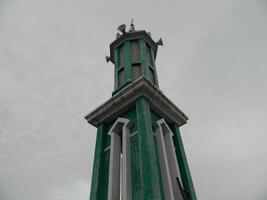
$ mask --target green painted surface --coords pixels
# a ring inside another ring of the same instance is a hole
[[[154,58],[150,49],[150,48],[145,41],[146,40],[142,40],[144,39],[140,40],[140,46],[141,64],[143,69],[143,73],[145,77],[149,80],[151,80],[150,76],[150,66],[153,71],[153,79],[152,83],[156,86],[158,87],[157,77],[156,73],[157,75],[156,69],[154,63]]]
[[[90,196],[90,200],[98,200],[99,198],[98,196],[101,192],[101,174],[102,170],[101,168],[103,161],[103,155],[104,137],[104,125],[102,124],[100,125],[99,126],[97,132],[96,142],[94,159],[93,170],[91,182],[91,189]]]
[[[144,39],[140,39],[139,41],[140,53],[140,62],[142,70],[142,74],[147,77],[148,75],[146,64],[146,43]]]
[[[150,113],[151,111],[151,117],[152,125],[158,121],[159,120],[163,118],[161,117],[157,114],[151,110]]]
[[[149,102],[146,98],[142,97],[136,100],[136,107],[133,107],[119,117],[128,118],[133,124],[130,130],[131,134],[137,132],[130,140],[131,157],[132,195],[132,200],[140,200],[147,199],[160,200],[164,199],[164,192],[162,182],[160,165],[156,142],[152,127],[155,122],[162,118],[161,116],[151,110],[149,104]],[[97,134],[93,172],[91,189],[90,200],[107,200],[108,190],[109,164],[110,151],[108,150],[104,151],[104,149],[110,146],[110,138],[108,132],[116,120],[115,118],[113,121],[108,124],[103,124],[99,125]],[[179,129],[174,123],[168,123],[169,126],[174,134],[173,139],[176,149],[176,153],[184,189],[189,192],[186,194],[186,200],[197,200],[185,153]]]
[[[103,161],[100,175],[101,177],[101,183],[99,187],[99,195],[98,200],[107,200],[108,198],[108,188],[109,172],[109,165],[110,151],[108,150],[103,153]]]
[[[114,124],[115,120],[114,119],[111,123],[105,124],[105,132],[104,130],[105,136],[104,145],[104,149],[110,146],[110,144],[111,138],[109,134],[108,136],[108,133],[113,124]]]
[[[136,131],[137,131],[136,123],[137,123],[136,113],[136,109],[137,108],[133,107],[131,109],[120,116],[120,117],[129,119],[133,124],[130,130],[131,133],[135,132]]]
[[[158,149],[156,139],[155,135],[154,138],[153,136],[155,146],[156,160],[157,164],[156,164],[159,175],[158,179],[159,177],[160,188],[160,192],[161,198],[162,200],[165,199],[164,196],[164,191],[162,178],[161,173],[161,171],[159,157]]]
[[[164,191],[162,183],[163,183],[162,180],[161,173],[160,164],[158,150],[156,139],[155,135],[153,138],[154,139],[155,149],[156,156],[157,162],[157,168],[159,175],[159,179],[161,194],[161,198],[164,199]],[[152,126],[153,128],[153,124],[157,122],[157,121],[161,119],[161,117],[151,110],[150,109],[150,113]],[[154,129],[153,132],[155,131]]]
[[[118,86],[118,80],[117,82],[118,78],[118,74],[119,62],[118,58],[119,60],[118,49],[119,48],[116,48],[114,54],[114,60],[115,58],[114,63],[115,63],[114,78],[114,88],[116,89]]]
[[[186,194],[186,200],[196,200],[196,196],[192,180],[188,164],[186,157],[185,151],[184,149],[182,140],[179,129],[174,123],[168,123],[168,125],[174,134],[173,139],[176,150],[176,155],[182,180],[181,180],[186,191],[188,191],[190,192]],[[157,114],[155,112],[151,111],[151,119],[153,125],[155,123],[162,118]]]
[[[153,52],[144,39],[145,38],[140,38],[136,39],[132,40],[127,40],[121,45],[114,50],[114,62],[115,66],[114,79],[114,90],[112,94],[113,95],[114,95],[121,90],[126,86],[131,83],[133,82],[133,72],[132,68],[133,64],[140,64],[142,73],[143,76],[147,77],[148,80],[150,80],[151,72],[150,74],[149,68],[151,68],[154,74],[152,80],[153,84],[158,87],[158,83],[157,74],[155,66],[155,58],[153,54]],[[137,41],[138,43],[138,58],[135,60],[132,59],[132,46],[131,46],[133,41]],[[125,76],[124,81],[120,84],[118,84],[118,80],[119,78],[118,74],[120,70],[123,67],[124,67],[124,74],[125,72],[124,78]],[[120,61],[119,54],[119,48],[123,48],[124,56],[123,62],[125,66],[121,66],[120,67],[119,59]]]
[[[132,139],[130,140],[131,146],[131,174],[132,192],[132,200],[142,200],[142,190],[141,179],[140,166],[139,147],[139,135],[137,134],[130,138]]]
[[[158,173],[156,153],[155,150],[155,145],[153,137],[152,125],[151,120],[149,104],[148,100],[142,97],[136,101],[137,119],[137,126],[139,134],[139,148],[140,166],[142,193],[142,199],[151,200],[157,200],[161,199],[160,188],[161,183],[159,182],[159,178],[160,174]]]
[[[155,73],[155,83],[158,88],[159,88],[159,85],[157,73],[156,69],[155,58],[153,51],[150,49],[151,59],[152,57],[152,64],[151,62],[153,69],[154,67]]]
[[[172,131],[174,134],[173,139],[176,150],[176,154],[178,162],[181,175],[182,182],[185,190],[189,192],[186,192],[186,199],[189,200],[197,200],[192,179],[190,172],[189,167],[186,156],[182,140],[179,129],[175,124],[171,124],[170,127]]]
[[[108,134],[108,132],[112,125],[112,123],[111,123],[107,125],[102,124],[98,127],[96,143],[95,149],[95,153],[93,169],[93,173],[91,183],[91,185],[90,200],[107,200],[108,190],[109,165],[110,150],[104,151],[104,149],[110,145],[110,137]]]

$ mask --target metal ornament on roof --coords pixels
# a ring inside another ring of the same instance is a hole
[[[149,45],[150,45],[153,52],[154,52],[154,56],[156,59],[157,50],[158,46],[163,46],[163,42],[161,38],[156,42],[152,39],[151,34],[150,32],[147,32],[143,30],[136,30],[135,28],[134,21],[132,18],[131,23],[128,32],[126,30],[126,24],[123,24],[119,25],[117,29],[120,33],[117,33],[116,36],[116,40],[111,43],[110,46],[110,56],[106,56],[105,58],[107,62],[112,61],[110,62],[114,63],[114,49],[124,42],[125,40],[129,39],[133,39],[141,37],[145,37],[144,38]]]

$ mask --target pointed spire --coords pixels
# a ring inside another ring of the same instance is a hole
[[[134,32],[135,31],[134,22],[133,24],[134,20],[132,17],[130,26],[129,31],[130,32]]]

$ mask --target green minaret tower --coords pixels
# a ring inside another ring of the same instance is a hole
[[[110,57],[106,57],[107,61],[111,61],[115,67],[115,73],[114,89],[112,97],[85,117],[88,122],[97,128],[97,136],[95,150],[93,170],[91,185],[90,200],[166,200],[196,200],[196,196],[185,153],[179,129],[179,127],[185,124],[188,120],[187,116],[166,97],[159,89],[158,81],[155,62],[158,48],[158,46],[163,44],[161,38],[157,43],[152,39],[150,33],[142,30],[136,31],[132,22],[129,31],[126,31],[126,25],[119,26],[116,38],[110,45]]]

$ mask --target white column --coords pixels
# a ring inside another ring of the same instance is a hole
[[[160,119],[162,120],[157,121],[156,133],[156,137],[157,141],[159,154],[161,170],[163,181],[165,198],[167,199],[174,200],[182,200],[183,198],[182,191],[180,191],[180,189],[176,179],[178,177],[181,181],[179,169],[176,157],[174,144],[173,143],[173,138],[172,140],[173,133],[172,133],[164,119]]]
[[[111,136],[110,155],[109,177],[108,190],[108,200],[119,200],[121,195],[123,200],[131,200],[131,174],[130,151],[130,129],[131,125],[132,125],[128,119],[118,118],[117,120],[111,128],[108,134]],[[121,163],[121,152],[122,154],[122,166]],[[123,178],[119,178],[121,173]],[[120,190],[120,184],[122,186],[121,191]],[[122,179],[122,184],[119,183]],[[122,145],[121,143],[122,140]]]
[[[123,140],[122,150],[123,158],[122,156],[123,161],[122,166],[123,166],[122,173],[123,171],[122,184],[122,194],[123,200],[131,200],[131,166],[130,147],[130,130],[129,128],[130,124],[128,120],[128,123],[123,125],[122,132],[122,142]]]
[[[175,200],[173,192],[173,189],[171,179],[171,175],[170,175],[168,159],[167,155],[166,150],[162,128],[163,127],[159,126],[156,129],[156,138],[159,155],[160,165],[163,183],[164,193],[165,199],[171,200]]]
[[[108,198],[109,200],[120,199],[120,164],[121,154],[120,156],[121,150],[121,142],[120,135],[119,135],[115,132],[111,131],[113,132],[110,132],[111,137],[110,152],[110,156],[109,175],[108,196]]]

